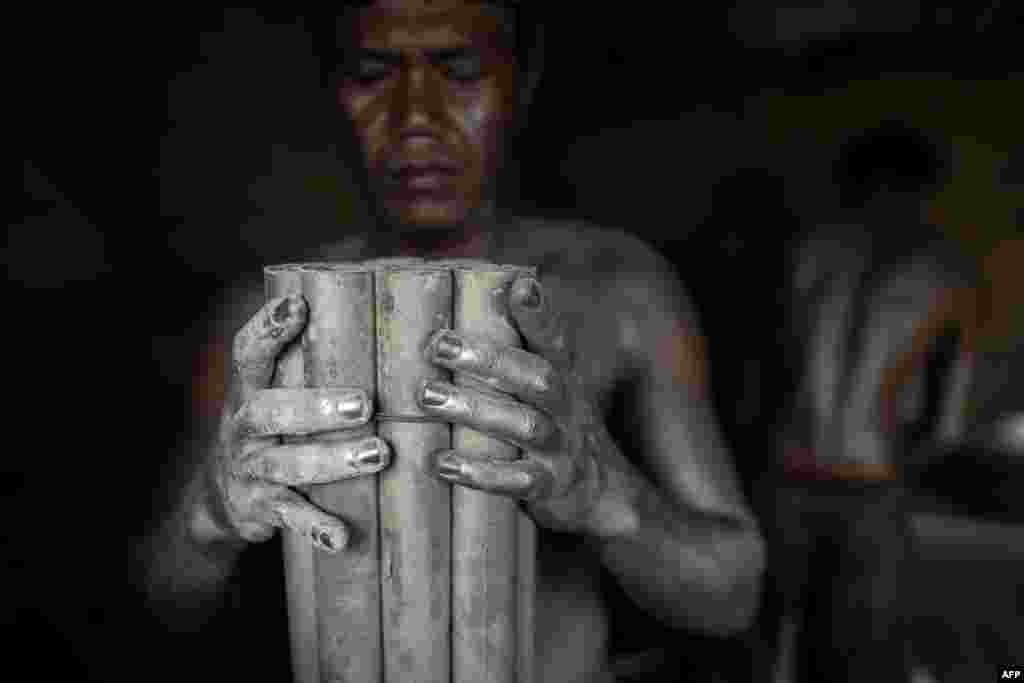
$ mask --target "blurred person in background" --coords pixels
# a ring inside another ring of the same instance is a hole
[[[791,381],[778,426],[780,469],[756,484],[755,508],[767,529],[769,578],[762,618],[765,642],[777,644],[777,680],[812,681],[908,681],[912,674],[942,669],[931,655],[915,648],[916,588],[930,569],[920,562],[911,517],[924,486],[922,473],[947,454],[968,448],[968,396],[983,298],[976,266],[924,218],[925,201],[945,182],[948,161],[929,137],[899,122],[885,122],[845,143],[833,168],[843,222],[810,229],[786,262],[787,293],[781,343]],[[972,672],[981,673],[992,664],[974,661]],[[954,497],[971,497],[969,487],[961,486]]]

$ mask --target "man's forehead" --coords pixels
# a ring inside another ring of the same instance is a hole
[[[458,43],[476,43],[487,42],[497,37],[501,24],[501,14],[487,2],[450,0],[387,0],[382,2],[375,2],[355,13],[353,27],[355,31],[351,36],[361,48],[419,48],[442,47]]]

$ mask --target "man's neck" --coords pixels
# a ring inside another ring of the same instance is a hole
[[[397,246],[398,254],[402,256],[416,256],[428,258],[483,257],[489,242],[489,231],[482,230],[477,226],[472,226],[454,233],[448,232],[441,234],[420,235],[414,234],[400,237]]]
[[[501,229],[498,225],[500,220],[499,215],[494,209],[493,205],[487,204],[481,208],[459,225],[429,230],[411,231],[393,231],[394,243],[387,246],[387,250],[393,255],[427,258],[488,258],[495,245],[495,241]]]

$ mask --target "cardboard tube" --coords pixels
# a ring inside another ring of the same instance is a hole
[[[293,680],[299,683],[318,683],[320,679],[317,639],[316,592],[313,545],[306,536],[285,527],[281,530],[283,550],[285,583],[288,608]],[[264,268],[265,291],[267,300],[303,292],[299,265],[282,265]],[[304,387],[303,355],[300,343],[292,343],[279,357],[273,383],[275,387],[298,388]]]
[[[518,601],[517,605],[518,637],[517,647],[518,661],[518,683],[533,683],[535,676],[535,636],[536,556],[537,530],[535,523],[521,508],[518,512]]]
[[[413,267],[424,264],[425,260],[420,257],[383,257],[369,260],[362,263],[363,265],[374,270],[393,269],[409,267]]]
[[[349,544],[336,555],[314,549],[319,672],[321,682],[378,683],[382,664],[380,618],[379,531],[376,475],[361,477],[347,481],[309,487],[311,499],[324,510],[344,520],[349,529]],[[376,395],[375,361],[374,285],[372,272],[356,266],[320,264],[302,268],[302,288],[310,309],[309,322],[301,339],[306,387],[360,387],[372,398]],[[369,426],[358,432],[346,431],[342,438],[349,439],[373,434],[373,427]],[[319,439],[331,439],[331,435],[320,435]]]
[[[452,683],[515,683],[528,680],[532,667],[525,663],[532,659],[532,639],[524,637],[533,627],[523,620],[532,617],[532,548],[521,548],[519,543],[533,544],[532,521],[525,519],[516,500],[456,486],[452,495],[452,647]],[[454,329],[461,333],[486,337],[508,346],[520,346],[520,337],[507,312],[508,289],[518,276],[535,274],[530,269],[468,263],[453,264],[455,288]],[[464,454],[496,460],[513,460],[520,456],[515,447],[464,427],[453,427],[453,448]],[[470,386],[481,392],[494,393],[488,386],[456,373],[455,384]]]
[[[286,576],[294,673],[298,683],[334,682],[531,683],[533,679],[533,625],[536,527],[513,500],[446,484],[424,473],[425,462],[433,453],[453,447],[471,455],[507,460],[520,456],[515,448],[471,430],[418,419],[422,416],[415,395],[425,379],[449,379],[447,371],[425,360],[422,349],[430,335],[443,326],[515,346],[521,342],[506,310],[508,289],[517,276],[534,271],[466,258],[427,262],[415,257],[358,262],[273,266],[264,270],[268,297],[301,291],[310,305],[310,320],[300,342],[282,356],[274,382],[280,386],[363,387],[376,401],[376,414],[390,416],[375,429],[392,448],[392,463],[381,475],[304,488],[314,503],[345,520],[350,532],[350,545],[336,556],[316,550],[308,538],[284,532]],[[488,392],[493,390],[462,376],[453,381]],[[359,432],[345,432],[346,439],[373,433],[370,426]]]
[[[378,434],[392,446],[392,464],[381,475],[380,487],[384,661],[384,681],[388,683],[450,683],[450,486],[425,472],[426,459],[434,452],[450,448],[449,424],[398,420],[379,423]],[[401,268],[381,268],[376,271],[379,412],[394,416],[423,416],[415,396],[425,379],[448,379],[448,372],[424,359],[424,349],[427,339],[437,328],[451,326],[452,294],[451,273],[445,270],[407,265]]]

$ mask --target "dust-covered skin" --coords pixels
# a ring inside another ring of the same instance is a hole
[[[444,384],[423,388],[422,407],[445,420],[479,429],[523,448],[527,458],[504,465],[469,460],[457,452],[434,454],[434,472],[443,479],[520,498],[539,525],[535,664],[539,681],[610,681],[607,646],[609,623],[599,582],[602,564],[636,603],[668,624],[724,635],[749,626],[755,612],[764,562],[762,538],[742,496],[708,401],[703,339],[685,293],[668,263],[633,237],[592,227],[506,218],[494,212],[494,189],[506,138],[527,82],[509,44],[503,15],[486,2],[377,2],[352,14],[342,30],[349,58],[338,86],[339,122],[354,132],[378,222],[345,243],[301,255],[307,261],[401,256],[468,257],[538,268],[538,278],[518,281],[510,290],[509,308],[526,345],[518,351],[439,330],[426,354],[439,365],[469,373],[510,397],[501,402],[468,388]],[[263,303],[261,283],[235,290],[224,311],[232,391],[209,402],[225,404],[216,447],[205,446],[199,469],[151,564],[154,576],[169,576],[184,565],[202,570],[178,572],[173,581],[183,587],[218,584],[228,573],[240,542],[266,539],[278,525],[298,528],[326,551],[344,552],[346,520],[333,519],[287,487],[379,471],[388,464],[388,444],[364,438],[321,447],[316,436],[327,430],[356,430],[372,415],[351,390],[324,396],[270,389],[276,358],[301,332],[308,312],[301,298]]]
[[[432,232],[436,241],[440,231],[464,225],[467,218],[485,212],[499,164],[504,136],[515,108],[516,74],[511,41],[504,38],[499,15],[485,3],[436,2],[379,3],[353,13],[342,42],[350,45],[337,91],[339,104],[363,153],[362,164],[372,201],[386,221],[409,232]]]
[[[666,261],[633,237],[583,224],[568,225],[522,220],[483,232],[467,255],[504,263],[540,264],[539,278],[521,280],[510,289],[510,310],[525,341],[524,349],[511,349],[439,329],[424,352],[439,365],[469,373],[509,396],[508,402],[448,384],[433,387],[454,396],[438,407],[423,400],[424,410],[517,444],[530,457],[503,465],[462,460],[457,453],[437,453],[437,474],[455,483],[499,491],[520,499],[541,526],[537,588],[537,665],[555,680],[600,680],[607,663],[608,618],[598,583],[600,563],[612,571],[634,600],[667,623],[726,634],[748,624],[756,607],[763,553],[759,531],[740,493],[730,457],[721,440],[705,392],[706,365],[699,328],[683,290]],[[374,259],[388,246],[360,238],[310,254],[310,258]],[[634,403],[619,410],[620,423],[608,423],[618,395],[632,396]],[[264,294],[256,281],[240,300],[258,308]],[[457,355],[451,353],[456,339],[463,347]],[[627,436],[617,442],[609,432]]]
[[[270,388],[277,359],[287,344],[301,334],[309,308],[300,296],[271,300],[236,334],[232,355],[234,380],[221,423],[217,458],[212,459],[210,477],[219,494],[219,522],[249,542],[267,539],[276,527],[289,527],[310,537],[313,543],[333,553],[343,548],[348,536],[343,523],[319,510],[288,486],[329,482],[378,472],[389,463],[390,449],[383,440],[358,434],[347,440],[338,438],[338,430],[354,430],[368,423],[373,407],[362,389],[330,389],[308,390]],[[278,436],[305,437],[332,431],[332,441],[321,442],[311,439],[280,444]]]
[[[506,217],[497,210],[497,183],[536,75],[510,39],[509,13],[487,2],[387,0],[348,11],[338,36],[345,58],[332,94],[339,127],[357,144],[348,165],[359,170],[375,221],[358,229],[343,226],[345,240],[294,256],[296,261],[356,260],[396,256],[471,257],[537,268],[538,277],[512,286],[509,309],[525,343],[521,351],[439,329],[425,353],[434,363],[475,377],[508,397],[499,401],[464,385],[438,384],[421,388],[421,408],[446,421],[475,428],[523,448],[525,459],[501,464],[474,460],[456,452],[436,453],[431,462],[437,476],[459,485],[494,491],[520,500],[539,525],[535,628],[536,681],[611,681],[608,646],[611,620],[600,573],[606,569],[632,601],[666,624],[719,634],[743,630],[753,620],[765,566],[763,537],[743,497],[709,401],[705,342],[686,293],[669,263],[633,237],[583,224],[556,224]],[[164,526],[153,535],[148,561],[152,593],[179,610],[186,595],[221,591],[245,542],[263,540],[281,525],[296,528],[325,551],[344,552],[347,523],[311,506],[290,487],[377,472],[388,465],[388,445],[359,431],[372,414],[356,392],[284,391],[270,388],[276,359],[287,343],[301,333],[308,312],[301,298],[264,303],[263,283],[255,280],[229,292],[221,316],[225,327],[201,352],[211,377],[225,364],[232,379],[226,393],[208,378],[200,383],[198,414],[224,414],[213,437],[196,431],[196,471]],[[920,271],[866,299],[857,281],[875,266],[820,249],[843,243],[828,239],[796,257],[792,324],[802,383],[783,436],[863,470],[889,461],[896,449],[893,430],[917,412],[915,382],[936,330],[945,330],[964,297],[932,301],[934,278]],[[768,443],[746,458],[773,458],[777,444]],[[843,363],[841,351],[858,348],[857,363]],[[279,586],[267,587],[268,600],[277,599]],[[317,437],[333,430],[330,443]]]

